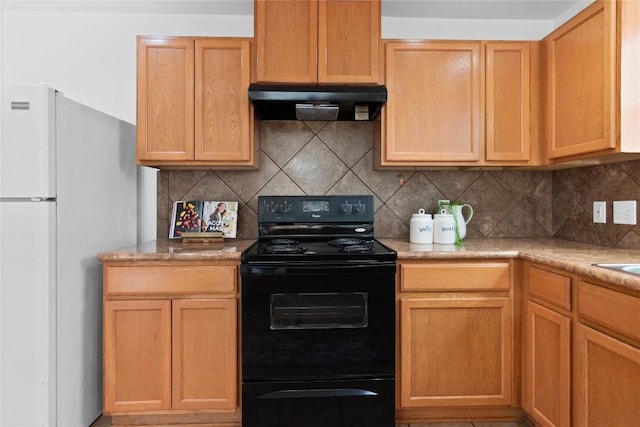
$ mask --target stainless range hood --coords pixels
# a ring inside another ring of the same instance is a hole
[[[363,121],[374,120],[379,114],[382,107],[387,99],[387,91],[384,85],[309,85],[276,84],[250,84],[248,95],[254,106],[255,112],[260,120],[322,120]]]

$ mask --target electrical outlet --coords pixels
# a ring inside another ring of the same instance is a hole
[[[593,204],[593,222],[596,223],[606,223],[606,202],[604,201],[594,201]]]
[[[621,224],[636,225],[637,223],[636,214],[637,210],[636,205],[636,200],[630,200],[626,201],[613,201],[613,224]]]

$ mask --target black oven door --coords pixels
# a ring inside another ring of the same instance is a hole
[[[367,265],[314,265],[306,266],[242,265],[242,382],[263,381],[318,380],[342,378],[377,379],[394,377],[395,339],[395,263],[378,263]]]

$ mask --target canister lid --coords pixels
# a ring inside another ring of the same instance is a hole
[[[426,214],[424,209],[422,208],[420,208],[417,213],[412,214],[412,217],[424,218],[425,217],[431,218],[431,214]]]

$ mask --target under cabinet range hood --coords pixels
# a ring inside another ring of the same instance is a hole
[[[387,91],[385,86],[379,85],[304,85],[282,84],[250,84],[248,95],[254,106],[255,112],[260,120],[313,120],[370,121],[376,118],[387,99]]]

